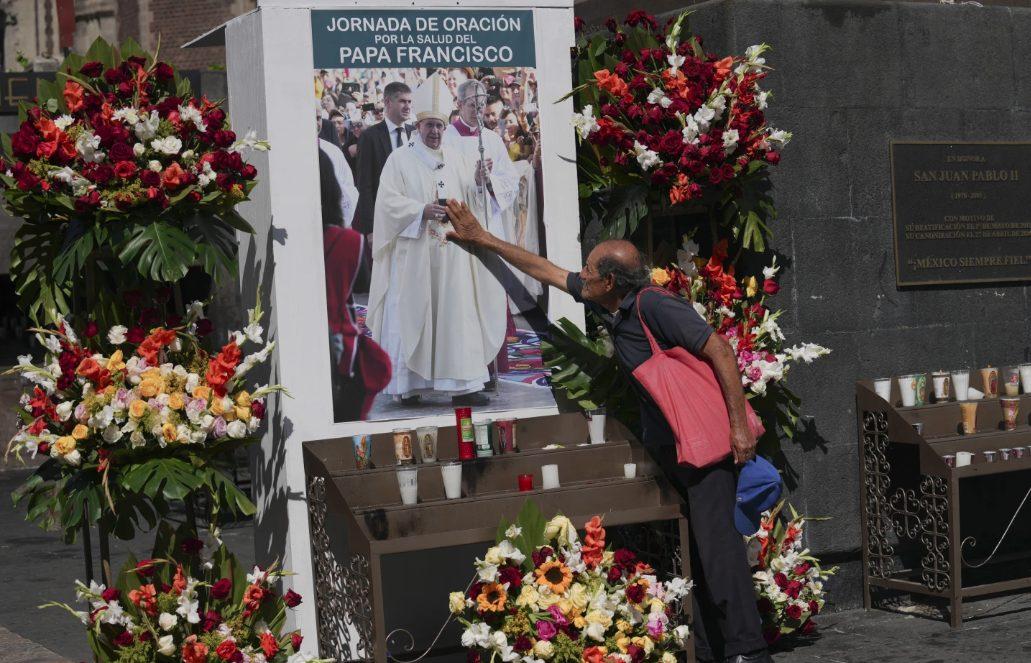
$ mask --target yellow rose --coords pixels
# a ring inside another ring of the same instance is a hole
[[[587,622],[583,616],[577,616],[571,621],[576,628],[581,629],[585,628]]]
[[[86,439],[89,435],[89,430],[86,425],[81,424],[77,424],[72,431],[71,436],[76,440],[80,441]]]
[[[172,442],[176,440],[177,436],[177,431],[175,425],[168,423],[164,423],[161,428],[161,432],[162,436],[166,442]]]
[[[250,407],[244,406],[236,406],[234,409],[236,418],[244,422],[248,422],[251,416],[251,412]]]
[[[211,395],[211,388],[203,385],[199,385],[193,389],[192,396],[196,399],[203,399],[206,401],[210,399]]]
[[[184,394],[177,392],[172,394],[169,398],[168,405],[170,409],[177,410],[181,410],[185,405]]]
[[[577,583],[572,585],[567,595],[568,599],[576,610],[581,611],[585,610],[590,600],[586,587],[579,583]]]
[[[661,600],[657,598],[652,598],[649,604],[651,614],[652,613],[664,613],[666,608],[665,603]]]
[[[587,623],[597,623],[607,628],[612,625],[612,617],[605,612],[598,610],[592,610],[587,613],[586,618]]]
[[[152,367],[144,370],[140,375],[142,380],[161,380],[161,370],[156,367]]]
[[[749,276],[744,280],[744,284],[746,287],[746,296],[750,298],[754,297],[758,291],[758,286],[756,278],[753,276]]]
[[[546,610],[552,606],[558,604],[563,598],[559,595],[550,592],[548,593],[539,593],[539,597],[537,602],[541,610]]]
[[[606,567],[611,566],[614,561],[614,552],[610,550],[607,550],[603,553],[601,565]]]
[[[545,538],[550,540],[555,539],[560,545],[564,546],[569,545],[577,541],[577,535],[575,527],[567,517],[558,514],[547,523],[545,531]]]
[[[670,652],[665,652],[662,656],[661,663],[676,663],[676,657]]]
[[[121,350],[116,350],[109,358],[106,365],[107,370],[114,372],[125,369],[125,364],[123,360],[123,354]]]
[[[138,399],[131,402],[129,410],[131,416],[138,419],[144,417],[148,409],[148,405],[145,401]]]
[[[222,416],[227,422],[231,422],[237,420],[237,416],[235,408],[232,406],[226,407],[223,402],[222,408],[223,410]]]
[[[59,455],[65,456],[76,450],[76,440],[71,436],[62,436],[57,439],[54,444],[54,448]]]
[[[616,629],[622,633],[630,632],[631,626],[629,622],[621,619],[616,624]]]
[[[246,391],[241,391],[237,396],[235,400],[235,405],[242,407],[249,407],[251,404],[251,399],[250,394]]]
[[[635,637],[631,639],[632,644],[636,645],[644,650],[646,656],[650,655],[655,646],[653,641],[648,636],[641,636],[639,637]]]
[[[449,596],[449,608],[452,614],[458,614],[464,611],[465,607],[465,595],[461,592],[452,592]]]
[[[493,546],[487,550],[484,559],[484,561],[488,564],[497,566],[503,563],[504,559],[498,546]]]
[[[162,392],[163,384],[160,380],[146,379],[139,384],[139,391],[140,395],[146,398],[153,398]]]
[[[670,277],[667,271],[663,268],[656,267],[651,270],[651,279],[653,284],[661,287],[665,285],[670,281]]]
[[[544,660],[550,659],[554,653],[554,647],[550,641],[544,640],[539,640],[534,646],[533,651],[538,657]]]
[[[629,645],[632,644],[631,639],[625,636],[621,636],[616,639],[616,645],[620,652],[625,654]]]
[[[522,607],[535,608],[539,599],[539,594],[533,586],[528,584],[524,584],[516,601],[517,606]]]
[[[216,417],[221,416],[224,412],[223,404],[221,398],[215,398],[210,405],[210,410],[212,415]]]

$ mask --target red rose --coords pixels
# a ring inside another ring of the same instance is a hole
[[[84,213],[88,212],[100,206],[101,204],[101,198],[99,192],[94,190],[86,194],[75,199],[75,208],[77,212]]]
[[[621,579],[622,575],[621,570],[616,566],[614,566],[609,569],[607,576],[608,583],[613,584],[617,583]]]
[[[128,647],[132,645],[134,641],[134,638],[131,632],[127,630],[123,630],[119,635],[115,637],[113,641],[116,646],[121,647]]]
[[[154,75],[157,80],[164,82],[174,78],[174,70],[172,66],[164,62],[158,62],[154,69]]]
[[[662,136],[658,144],[658,150],[672,156],[678,156],[684,144],[681,132],[671,130]]]
[[[135,568],[135,572],[141,577],[150,577],[154,575],[155,569],[155,560],[151,559],[145,559],[138,562]]]
[[[99,328],[96,322],[92,320],[87,322],[84,330],[84,334],[87,338],[91,338],[95,336],[99,333]]]
[[[121,593],[117,588],[106,588],[102,593],[102,597],[105,602],[118,601],[120,597]]]
[[[232,581],[227,578],[223,578],[212,585],[210,592],[211,598],[218,600],[223,600],[228,597],[232,589]]]
[[[784,591],[789,597],[793,599],[797,598],[802,588],[802,584],[797,581],[791,581],[788,585],[784,590]]]
[[[245,179],[251,180],[255,178],[257,174],[257,170],[253,165],[249,164],[245,164],[240,170],[240,176]]]
[[[812,567],[811,562],[805,561],[796,565],[793,570],[794,575],[799,576],[805,576]]]
[[[636,645],[628,645],[626,653],[630,656],[632,663],[639,663],[643,660],[644,656],[644,649]]]
[[[236,141],[236,136],[234,132],[230,130],[217,130],[212,135],[212,142],[219,147],[226,148],[232,145]]]
[[[205,611],[202,627],[203,632],[207,633],[217,629],[222,622],[222,618],[219,612],[212,610]]]
[[[777,573],[774,577],[774,581],[778,588],[783,589],[788,585],[788,581],[787,576],[783,573]]]
[[[233,640],[226,639],[217,646],[215,650],[216,655],[221,659],[225,661],[233,661],[238,651],[236,644]]]
[[[133,177],[137,173],[138,169],[134,162],[128,161],[118,161],[114,167],[114,172],[120,179],[127,180]]]
[[[510,593],[521,588],[522,576],[518,569],[514,567],[505,565],[499,569],[499,583],[503,584],[508,583]],[[253,401],[252,403],[252,416],[253,414]]]
[[[84,174],[86,178],[98,184],[103,185],[110,181],[114,176],[114,170],[109,164],[94,164],[92,168],[84,169]]]
[[[636,583],[628,586],[626,589],[626,597],[631,603],[638,604],[643,600],[646,591],[642,585]]]
[[[40,183],[40,178],[36,176],[26,169],[17,178],[17,184],[19,189],[25,191],[31,190],[37,187]]]
[[[131,146],[124,142],[116,142],[110,147],[108,154],[110,161],[114,162],[125,161],[134,161],[135,155]]]
[[[774,165],[778,164],[780,160],[780,156],[779,152],[775,151],[768,151],[765,156],[765,160],[769,163]]]
[[[786,616],[793,620],[799,620],[802,615],[802,609],[796,604],[791,604],[786,607],[785,612]]]
[[[49,451],[49,443],[45,441],[40,441],[37,447],[37,453],[43,456],[48,455]]]
[[[35,157],[40,138],[30,123],[24,122],[19,130],[11,136],[13,153],[17,156]]]
[[[811,619],[809,619],[801,626],[800,631],[803,635],[810,635],[816,630],[816,626],[815,622]]]
[[[142,342],[146,336],[145,330],[142,327],[136,326],[129,329],[127,333],[127,341],[134,344],[138,344]]]
[[[101,75],[103,71],[103,63],[96,61],[91,61],[86,63],[80,68],[79,73],[90,78],[95,78]]]
[[[768,295],[775,295],[779,292],[780,288],[779,284],[775,281],[771,279],[765,279],[763,285],[763,292]]]
[[[111,68],[105,71],[104,74],[104,78],[106,82],[112,85],[116,85],[124,81],[126,78],[125,72],[120,69]]]
[[[153,187],[160,186],[161,182],[161,178],[160,174],[149,169],[145,169],[140,172],[140,180],[143,185],[149,187]]]
[[[291,634],[291,645],[295,653],[299,651],[301,645],[303,640],[303,637],[299,631],[295,631],[295,632]]]
[[[302,603],[302,596],[291,589],[289,589],[283,597],[283,599],[286,605],[291,608],[295,608]]]
[[[810,613],[813,615],[817,615],[820,611],[820,607],[818,602],[814,600],[810,600],[808,605]]]

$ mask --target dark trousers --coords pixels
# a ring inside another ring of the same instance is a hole
[[[648,447],[652,455],[686,503],[690,534],[691,569],[695,585],[692,592],[694,615],[693,627],[696,655],[703,662],[766,649],[743,538],[734,526],[733,511],[736,499],[736,476],[732,458],[703,469],[677,465],[675,447],[671,446]]]

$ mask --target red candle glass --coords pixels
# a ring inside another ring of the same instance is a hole
[[[519,474],[518,477],[518,488],[520,492],[527,492],[533,490],[533,474]]]

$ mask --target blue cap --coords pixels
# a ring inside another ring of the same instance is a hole
[[[777,469],[766,459],[758,455],[743,465],[738,478],[734,518],[736,528],[742,535],[750,536],[759,531],[762,513],[772,508],[779,500],[782,492],[781,477]]]

